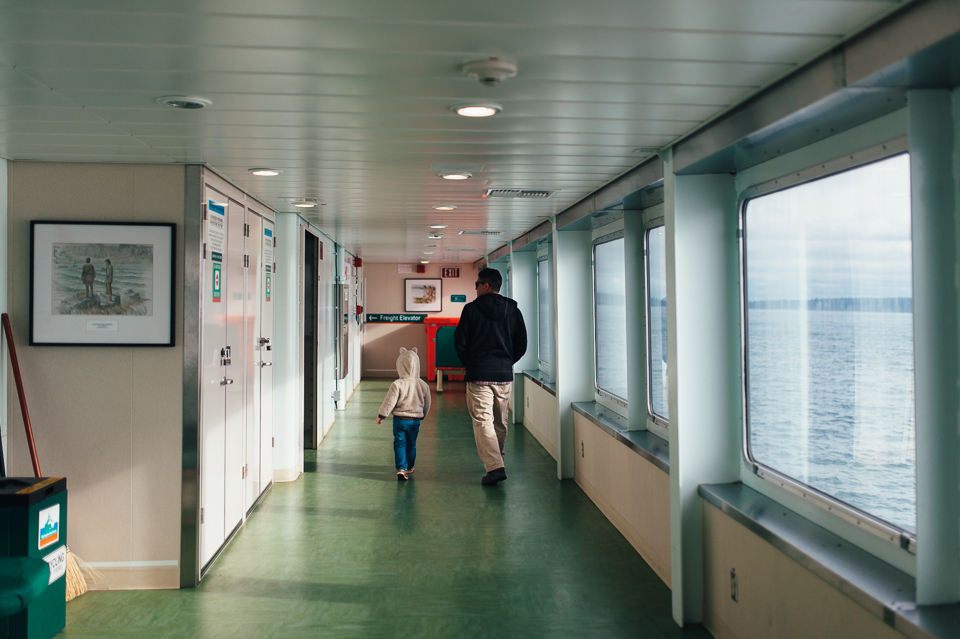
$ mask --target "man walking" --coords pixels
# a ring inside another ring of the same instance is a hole
[[[506,479],[503,456],[513,379],[513,366],[527,350],[527,337],[523,317],[514,300],[499,295],[503,277],[497,270],[487,268],[480,271],[476,284],[477,299],[464,307],[455,334],[455,348],[466,371],[466,395],[468,411],[472,419],[477,450],[487,472],[480,482],[484,485],[493,485]]]

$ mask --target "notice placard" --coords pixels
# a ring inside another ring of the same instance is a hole
[[[207,242],[211,257],[214,262],[221,263],[224,250],[225,238],[225,205],[209,200],[207,208]]]
[[[43,549],[51,546],[55,544],[59,541],[60,505],[56,504],[48,508],[39,511],[38,534],[39,532],[38,549]]]
[[[67,563],[66,546],[63,545],[53,552],[42,558],[49,566],[49,573],[48,585],[52,584],[58,579],[64,576],[66,572]]]

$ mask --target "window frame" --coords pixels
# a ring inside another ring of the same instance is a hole
[[[592,300],[594,368],[594,387],[597,396],[612,403],[611,409],[622,414],[629,408],[628,398],[621,397],[600,386],[599,379],[599,344],[597,314],[596,247],[618,240],[625,240],[626,234],[621,221],[619,229],[594,238],[591,244]],[[626,286],[623,292],[626,306]],[[624,376],[628,374],[625,369]]]
[[[783,191],[856,169],[900,155],[909,154],[907,136],[901,136],[892,140],[865,148],[860,151],[843,155],[800,171],[794,171],[743,190],[738,195],[737,207],[740,293],[740,321],[741,343],[742,461],[750,473],[858,527],[916,556],[916,535],[836,497],[806,484],[754,459],[750,450],[750,390],[749,359],[747,257],[746,250],[747,228],[746,221],[747,205],[753,199],[779,191]]]
[[[652,349],[651,312],[649,300],[650,280],[649,249],[649,235],[651,231],[662,227],[666,233],[664,217],[659,217],[650,220],[643,228],[644,274],[644,298],[645,340],[646,394],[648,419],[658,426],[669,429],[669,419],[656,413],[653,408],[652,377],[652,369],[653,363],[651,355]]]

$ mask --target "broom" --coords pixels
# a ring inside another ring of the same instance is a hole
[[[41,478],[41,473],[30,420],[15,346],[9,317],[7,313],[3,313],[0,317],[8,346],[13,371],[23,420],[34,473],[36,478]],[[86,581],[80,567],[80,561],[67,547],[66,594],[66,602],[88,591]],[[84,567],[89,571],[89,567]]]

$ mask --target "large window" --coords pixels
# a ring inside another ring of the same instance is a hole
[[[654,417],[666,422],[669,418],[668,403],[667,317],[666,251],[664,227],[660,226],[648,230],[646,234],[647,344],[648,377],[647,382],[649,410]]]
[[[538,357],[541,363],[548,365],[552,365],[554,361],[553,351],[554,347],[554,327],[552,289],[551,283],[552,277],[551,264],[549,260],[539,260],[537,266],[538,304]]]
[[[746,319],[747,423],[748,454],[755,462],[906,531],[916,531],[915,447],[909,157],[901,155],[749,200],[744,209]]]
[[[594,276],[596,384],[598,390],[609,394],[626,402],[627,396],[625,263],[624,242],[623,236],[594,245]]]

